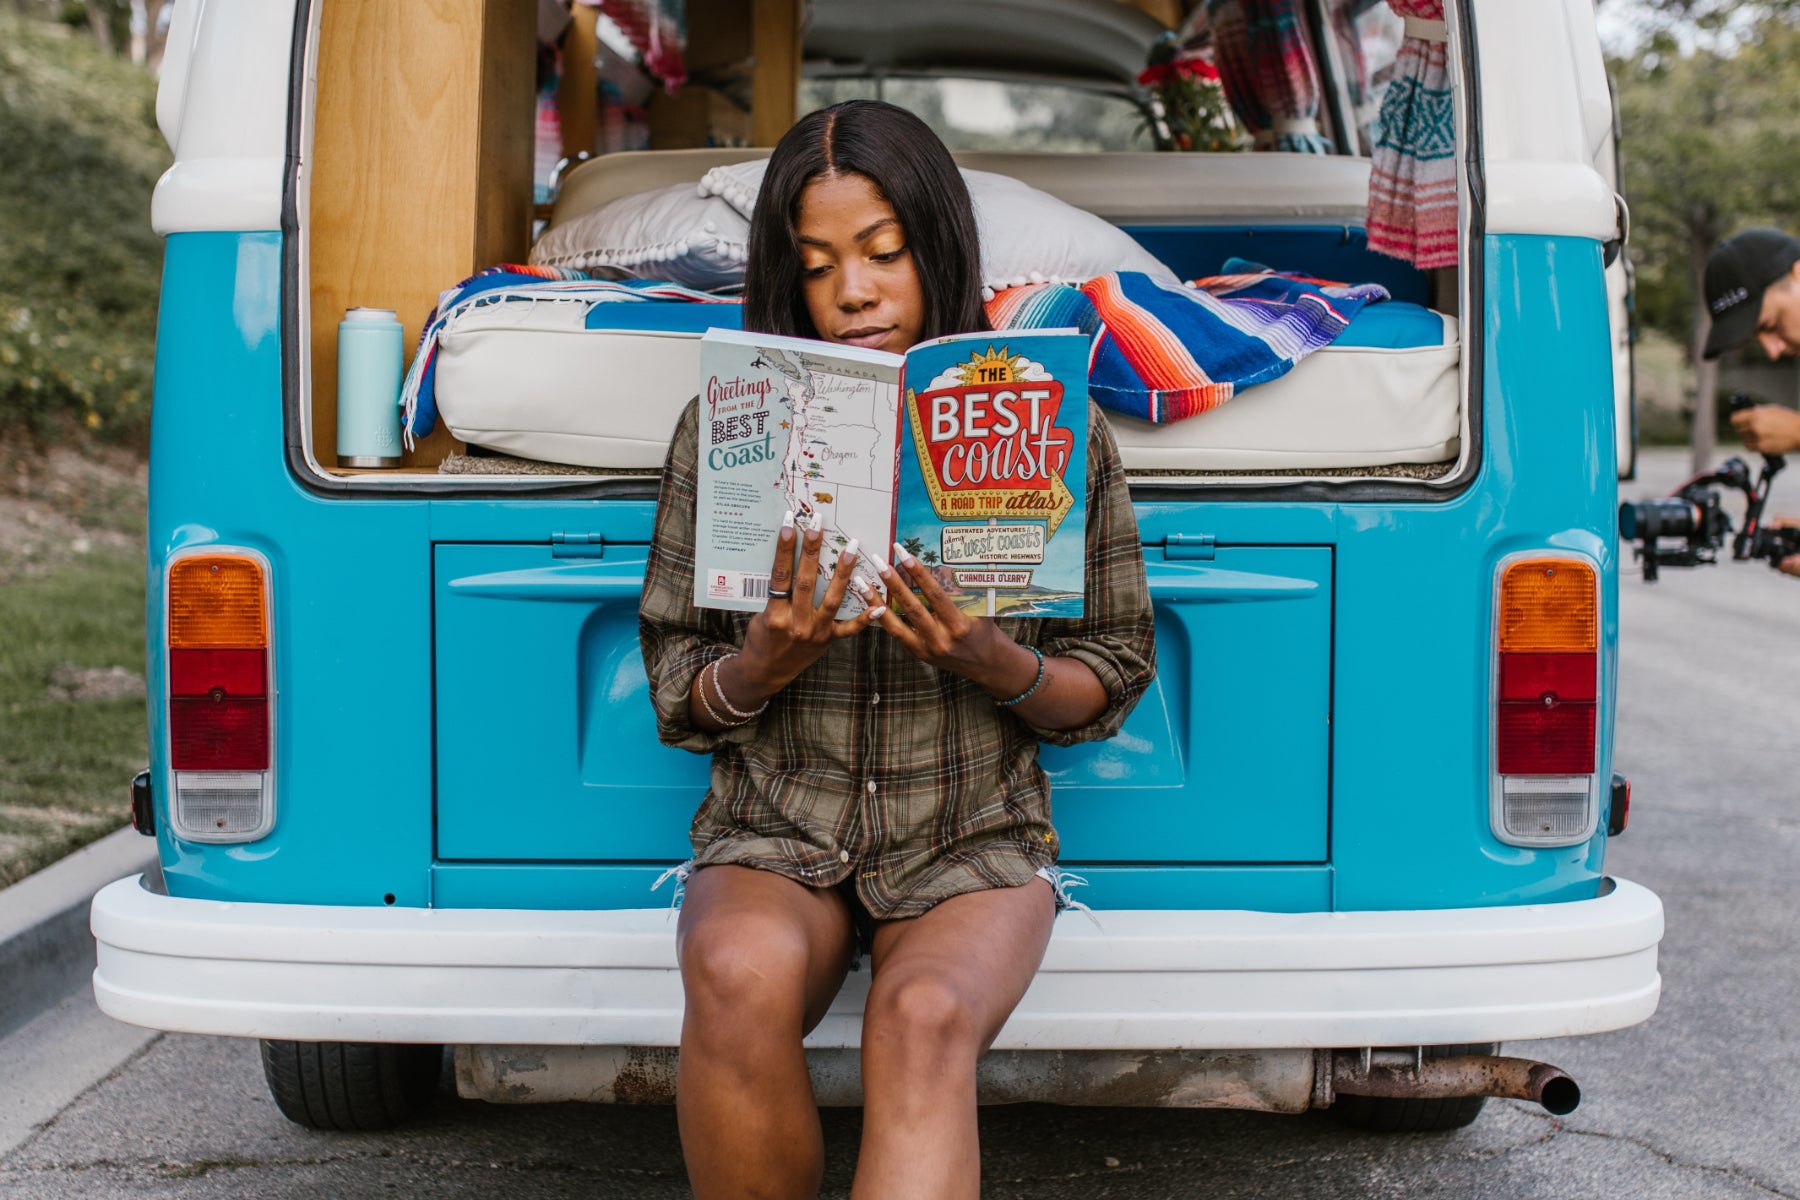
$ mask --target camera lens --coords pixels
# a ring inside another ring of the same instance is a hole
[[[1701,516],[1699,508],[1688,501],[1676,497],[1657,500],[1621,503],[1619,514],[1619,529],[1624,538],[1654,540],[1661,537],[1680,538],[1690,537],[1698,528]]]

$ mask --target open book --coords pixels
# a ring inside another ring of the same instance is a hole
[[[799,528],[823,530],[819,594],[849,540],[888,559],[896,541],[930,567],[959,608],[976,615],[1074,617],[1082,614],[1085,564],[1088,337],[1076,330],[1007,330],[956,335],[918,344],[902,355],[820,341],[711,329],[702,338],[694,602],[699,607],[760,612],[784,514],[793,511]],[[838,615],[852,616],[864,606],[852,587]],[[874,570],[859,562],[858,577],[879,589]]]

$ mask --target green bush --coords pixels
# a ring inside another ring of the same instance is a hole
[[[170,157],[154,125],[155,81],[146,71],[102,52],[90,39],[54,25],[0,12],[0,432],[27,431],[46,438],[71,419],[109,440],[141,442],[147,436],[162,245],[149,226],[150,192]]]

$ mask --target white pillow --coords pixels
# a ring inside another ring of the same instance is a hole
[[[984,301],[999,290],[1031,283],[1079,283],[1112,271],[1137,271],[1166,282],[1178,282],[1176,274],[1117,226],[1009,176],[962,168],[973,206],[981,249]],[[752,212],[768,159],[711,168],[700,180],[698,196],[723,200],[747,220]]]
[[[703,290],[741,288],[747,253],[748,219],[725,200],[698,195],[693,183],[680,183],[660,189],[619,197],[599,208],[547,229],[530,250],[529,263],[583,269],[603,278],[664,280]]]

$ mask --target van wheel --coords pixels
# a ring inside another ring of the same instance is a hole
[[[1341,1123],[1360,1130],[1379,1133],[1440,1132],[1463,1128],[1473,1123],[1483,1110],[1488,1097],[1418,1098],[1409,1099],[1344,1095],[1336,1098],[1328,1111]],[[1499,1043],[1483,1043],[1424,1047],[1424,1058],[1438,1058],[1465,1055],[1493,1055],[1499,1051]]]
[[[425,1110],[434,1096],[442,1073],[443,1046],[261,1040],[261,1059],[267,1086],[280,1111],[292,1122],[314,1129],[349,1132],[386,1130]]]

